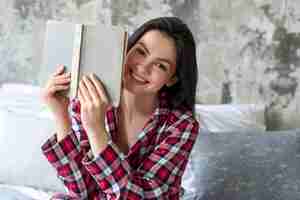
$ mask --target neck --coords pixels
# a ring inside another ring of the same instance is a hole
[[[148,95],[139,95],[133,94],[125,89],[122,91],[122,95],[120,103],[120,113],[125,120],[126,118],[126,121],[133,122],[138,117],[148,117],[153,113],[156,108],[158,103],[158,99],[156,95],[146,96]]]

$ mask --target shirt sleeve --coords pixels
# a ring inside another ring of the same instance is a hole
[[[77,98],[73,98],[75,99],[72,99],[70,104],[69,111],[71,118],[72,125],[72,129],[77,137],[79,141],[80,145],[80,147],[85,149],[87,153],[90,148],[90,144],[89,143],[87,134],[85,130],[82,125],[81,119],[80,104],[79,100]],[[116,119],[115,116],[116,114],[114,109],[111,105],[106,112],[105,123],[105,128],[108,134],[109,139],[111,139],[116,131],[116,127],[115,123]]]
[[[81,161],[86,153],[89,149],[88,143],[82,134],[86,134],[85,133],[80,124],[75,123],[80,122],[73,118],[78,116],[78,102],[72,101],[70,109],[72,118],[72,131],[59,142],[57,140],[57,134],[55,134],[51,137],[43,144],[41,148],[45,156],[49,162],[55,169],[57,172],[57,177],[62,181],[66,188],[68,193],[68,199],[89,199],[95,196],[100,196],[100,191],[92,177],[85,168],[82,164]],[[79,128],[74,130],[74,127],[78,127]]]
[[[57,177],[62,181],[70,196],[71,197],[80,197],[80,199],[88,198],[88,193],[90,193],[93,187],[94,189],[96,184],[95,184],[87,171],[83,167],[80,161],[84,156],[83,152],[79,148],[79,143],[74,133],[74,132],[68,134],[65,138],[58,142],[57,141],[56,134],[49,139],[42,145],[42,149],[43,153],[49,162],[55,169],[57,173]],[[90,187],[88,192],[87,184]]]
[[[175,125],[168,128],[164,134],[168,134],[168,135],[141,164],[138,169],[131,169],[129,163],[123,153],[119,151],[112,141],[109,142],[104,150],[94,158],[90,150],[85,156],[82,161],[87,170],[93,177],[97,181],[98,185],[105,194],[114,195],[118,199],[129,199],[133,200],[148,199],[179,199],[180,186],[181,180],[189,155],[198,133],[199,126],[197,121],[184,119]]]
[[[89,149],[90,147],[87,134],[84,128],[83,128],[80,116],[81,115],[80,110],[80,103],[78,99],[75,98],[71,100],[71,101],[69,109],[69,113],[71,118],[72,125],[72,129],[77,137],[79,141],[81,148],[84,148]]]

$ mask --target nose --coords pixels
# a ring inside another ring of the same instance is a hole
[[[142,74],[143,75],[149,75],[151,72],[153,64],[151,60],[149,59],[145,59],[144,61],[139,63],[137,66],[137,68],[138,72]]]

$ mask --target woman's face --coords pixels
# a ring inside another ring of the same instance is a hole
[[[170,86],[175,83],[177,79],[175,75],[176,67],[176,48],[173,40],[166,35],[156,30],[151,30],[143,35],[130,50],[127,55],[125,63],[125,70],[124,74],[123,83],[124,88],[133,93],[137,94],[150,95],[157,94],[160,89],[165,85]]]

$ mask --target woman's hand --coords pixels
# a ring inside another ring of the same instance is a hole
[[[42,91],[42,96],[41,96],[43,101],[50,109],[54,115],[55,117],[59,118],[63,117],[68,116],[68,108],[69,100],[67,96],[63,95],[62,91],[63,92],[69,89],[70,85],[71,78],[71,74],[69,73],[64,73],[64,67],[63,65],[59,65],[54,74],[50,77]]]
[[[87,133],[88,138],[90,143],[93,154],[95,156],[97,155],[104,149],[108,142],[108,135],[105,129],[105,116],[106,110],[109,105],[109,101],[103,85],[99,79],[93,74],[89,76],[83,76],[82,80],[80,81],[79,86],[78,97],[80,102],[81,108],[81,118],[82,124]]]
[[[79,86],[78,97],[80,102],[81,108],[81,118],[83,127],[85,128],[89,136],[94,136],[105,130],[105,114],[107,109],[110,104],[104,87],[100,80],[93,74],[87,76],[83,76],[82,80],[80,80]]]
[[[69,88],[70,87],[71,75],[70,73],[64,73],[64,65],[59,65],[55,72],[50,78],[46,84],[47,85],[43,88],[41,96],[43,101],[49,108],[53,114],[56,121],[57,139],[59,141],[63,139],[71,130],[71,121],[69,117],[68,111],[69,99],[63,92],[66,92]]]

